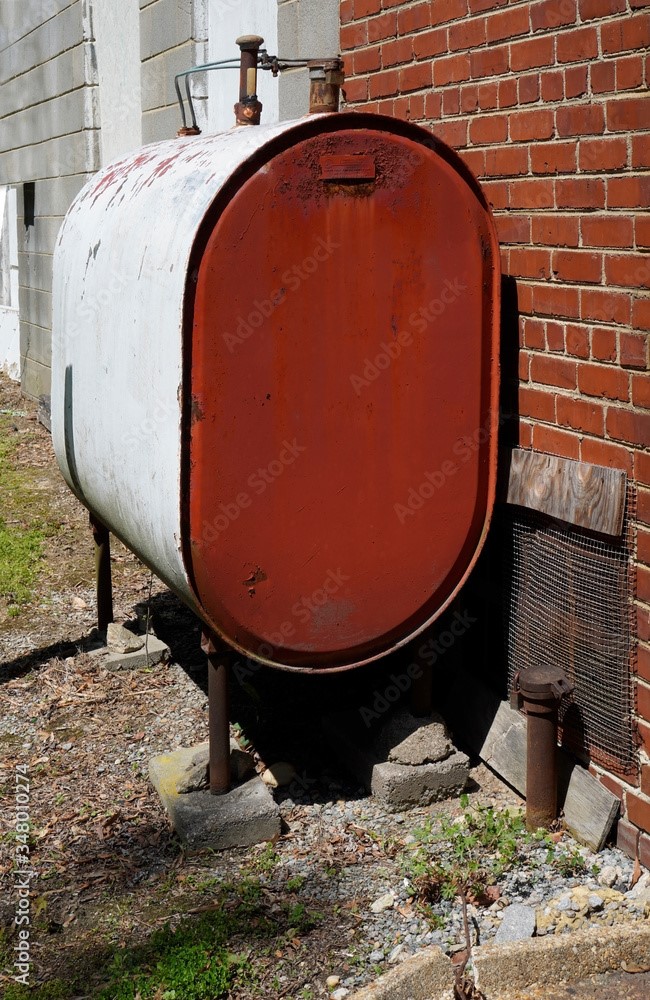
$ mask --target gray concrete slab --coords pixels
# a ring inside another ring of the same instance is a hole
[[[280,811],[270,791],[257,775],[224,795],[214,796],[207,789],[180,794],[177,787],[194,749],[190,748],[155,757],[150,761],[149,772],[151,780],[159,794],[173,826],[188,851],[197,852],[207,849],[221,850],[234,847],[244,847],[275,839],[280,833]]]
[[[149,635],[147,643],[141,649],[127,653],[108,652],[104,659],[103,664],[108,670],[130,670],[153,666],[170,659],[171,655],[169,647],[155,636]]]

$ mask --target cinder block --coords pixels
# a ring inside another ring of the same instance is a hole
[[[244,847],[274,839],[280,834],[280,813],[271,793],[258,775],[224,795],[215,796],[206,790],[179,794],[176,787],[187,764],[188,755],[193,750],[182,749],[173,753],[155,757],[150,761],[149,770],[151,780],[159,794],[173,826],[187,849],[194,852],[208,849],[221,850],[233,847]]]
[[[51,330],[52,300],[51,293],[42,291],[37,288],[21,286],[19,288],[19,307],[21,319],[28,324],[47,330]],[[47,359],[38,352],[34,356],[39,360],[45,363],[49,363],[49,351]],[[33,350],[24,350],[31,355]],[[21,281],[24,279],[21,274]]]
[[[148,143],[173,138],[182,124],[179,107],[175,105],[144,113],[142,120],[143,143]]]
[[[21,326],[20,348],[22,355],[47,367],[51,366],[51,333],[49,328],[45,329],[21,319]]]
[[[140,45],[142,62],[153,56],[182,44],[192,38],[192,3],[180,3],[176,0],[158,0],[140,11]]]
[[[156,665],[170,658],[170,651],[168,646],[155,636],[149,635],[146,647],[129,653],[108,653],[103,660],[103,666],[107,669],[115,671],[139,669]]]
[[[51,368],[29,358],[21,357],[21,388],[23,393],[28,397],[32,399],[38,399],[42,395],[50,392],[51,380]]]

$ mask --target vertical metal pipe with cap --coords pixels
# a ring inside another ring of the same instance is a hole
[[[238,38],[236,42],[241,51],[239,100],[235,105],[236,125],[260,125],[262,105],[257,96],[257,85],[259,50],[264,41],[262,37],[255,35],[245,35]]]
[[[537,665],[521,671],[516,681],[527,719],[526,802],[526,824],[528,829],[548,828],[558,816],[558,759],[557,746],[558,712],[561,698],[572,691],[573,687],[564,672],[553,666]]]
[[[344,81],[343,60],[339,57],[326,60],[313,60],[308,63],[310,82],[310,114],[338,112],[339,108],[340,90]]]

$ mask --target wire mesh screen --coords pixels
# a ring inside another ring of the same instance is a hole
[[[631,484],[627,491],[624,530],[621,539],[610,540],[519,507],[506,508],[507,532],[510,547],[509,558],[505,559],[507,598],[506,602],[509,688],[516,672],[538,663],[554,665],[564,670],[574,685],[573,695],[563,701],[560,715],[562,744],[582,758],[589,758],[620,774],[635,773],[637,765],[633,686],[635,643],[634,590],[634,493]]]

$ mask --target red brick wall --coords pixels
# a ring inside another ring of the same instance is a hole
[[[646,864],[650,864],[650,574],[650,382],[647,373],[650,320],[650,215],[640,211],[650,204],[650,101],[645,94],[650,78],[646,48],[650,43],[650,17],[640,0],[341,0],[341,45],[348,77],[345,89],[348,106],[385,113],[423,124],[456,149],[481,181],[493,208],[502,248],[503,272],[517,279],[520,341],[519,444],[545,452],[625,469],[638,484],[638,659],[637,700],[642,745],[640,786],[606,780],[621,796],[628,819],[621,824],[621,839],[629,849],[638,842]]]

